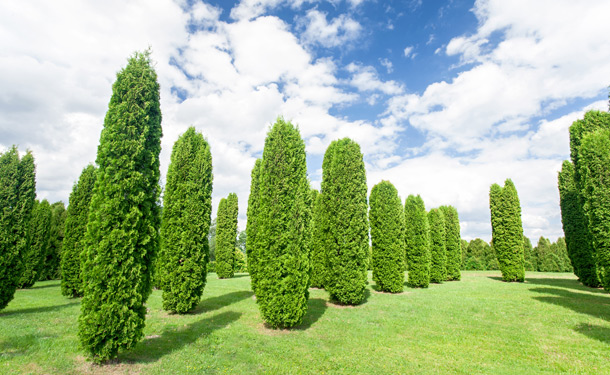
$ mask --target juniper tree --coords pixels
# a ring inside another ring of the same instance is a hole
[[[323,237],[324,235],[322,229],[324,224],[322,221],[324,218],[324,213],[322,210],[321,201],[322,197],[317,190],[313,190],[314,192],[312,198],[314,202],[312,206],[312,239],[310,251],[311,272],[310,279],[310,286],[316,288],[324,288],[325,272],[325,257],[323,243]]]
[[[404,212],[401,200],[395,187],[388,181],[383,181],[373,186],[369,200],[370,204],[369,216],[372,245],[372,260],[373,278],[378,288],[383,291],[393,293],[403,292],[404,282],[404,258],[405,254],[404,245]]]
[[[237,233],[238,205],[237,195],[234,193],[230,193],[227,198],[221,199],[218,209],[217,216],[216,241],[216,272],[219,278],[229,278],[233,277],[235,264],[234,251],[236,243]]]
[[[492,242],[502,275],[503,281],[524,281],[524,276],[523,231],[521,217],[521,210],[519,200],[515,186],[511,180],[507,179],[503,188],[496,184],[493,184],[490,189],[490,202],[492,233]]]
[[[95,362],[102,362],[116,357],[119,351],[131,348],[142,338],[146,312],[146,302],[151,292],[151,267],[159,245],[160,209],[158,202],[160,193],[159,180],[159,159],[162,131],[157,76],[152,66],[149,51],[135,54],[129,59],[127,66],[117,74],[99,143],[96,162],[99,167],[91,201],[86,236],[86,246],[83,268],[84,295],[79,320],[79,337],[82,345]]]
[[[439,209],[443,212],[443,216],[445,221],[445,235],[446,257],[446,273],[447,281],[460,280],[461,276],[460,270],[461,260],[461,239],[459,218],[457,210],[452,206],[441,206]]]
[[[31,288],[40,278],[48,250],[49,246],[52,213],[51,206],[45,198],[43,201],[36,201],[33,209],[28,232],[28,246],[25,252],[22,253],[23,266],[23,271],[20,282],[20,287],[25,288]]]
[[[367,256],[369,245],[367,211],[367,194],[366,173],[360,146],[348,138],[332,141],[326,151],[323,161],[323,173],[321,185],[321,209],[323,213],[323,243],[325,254],[325,274],[324,287],[329,293],[331,298],[342,304],[360,304],[364,299],[367,280]]]
[[[211,201],[213,177],[212,170],[212,158],[209,145],[201,133],[197,132],[194,127],[190,127],[185,133],[180,136],[173,146],[163,199],[163,218],[161,226],[161,246],[157,264],[160,289],[162,289],[163,309],[177,313],[186,313],[198,305],[206,283],[207,267],[209,252],[207,237],[211,221]]]
[[[78,297],[82,296],[81,256],[85,248],[85,233],[86,235],[90,203],[96,178],[96,167],[90,164],[82,170],[78,182],[74,185],[69,198],[69,203],[66,214],[64,236],[61,260],[61,291],[63,295],[70,297]]]
[[[60,262],[63,245],[66,211],[64,203],[60,201],[51,204],[51,211],[52,213],[49,234],[49,244],[47,250],[46,258],[40,275],[39,280],[48,280],[59,279],[61,274]]]
[[[430,253],[430,229],[427,214],[423,200],[420,196],[409,195],[405,203],[404,216],[405,214],[405,245],[408,268],[408,284],[412,287],[428,287],[430,280],[431,254]]]
[[[430,227],[430,251],[431,255],[430,278],[430,282],[435,283],[440,283],[446,280],[447,276],[446,263],[447,257],[446,253],[445,224],[444,216],[442,210],[436,208],[430,210],[428,213],[428,219]]]
[[[309,202],[311,193],[307,176],[305,145],[298,130],[291,123],[279,118],[266,135],[260,175],[259,206],[255,247],[258,263],[256,270],[258,280],[255,290],[257,301],[262,317],[269,326],[276,328],[285,328],[294,326],[300,323],[307,310],[309,278],[309,242],[311,215]]]
[[[251,281],[251,288],[256,294],[256,290],[258,279],[257,271],[259,256],[256,251],[256,241],[258,229],[258,219],[260,203],[260,177],[262,165],[262,159],[257,159],[251,173],[251,177],[250,194],[248,200],[246,232],[246,243],[247,265]]]

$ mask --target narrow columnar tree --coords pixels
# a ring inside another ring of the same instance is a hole
[[[52,213],[51,207],[48,201],[45,199],[40,202],[36,201],[33,210],[30,222],[28,235],[29,245],[22,256],[24,267],[20,283],[21,288],[29,288],[33,286],[35,282],[39,280],[44,264],[48,250],[49,244]]]
[[[323,224],[323,243],[325,254],[325,276],[324,286],[332,298],[340,303],[353,305],[361,303],[364,299],[367,280],[367,259],[369,248],[367,209],[367,194],[366,173],[360,146],[350,139],[345,138],[331,142],[326,152],[323,161],[323,173],[321,185],[321,209],[324,213]]]
[[[524,267],[525,271],[536,271],[536,260],[534,256],[533,249],[530,239],[528,237],[524,236],[524,244],[523,242],[524,250]]]
[[[35,201],[36,191],[34,158],[29,150],[21,159],[16,147],[14,146],[4,153],[0,154],[0,310],[4,309],[13,298],[16,290],[20,282],[23,269],[22,257],[28,246],[27,235],[31,216]]]
[[[262,159],[257,159],[251,173],[251,178],[250,193],[248,201],[246,232],[246,248],[248,272],[250,276],[252,290],[256,293],[258,278],[257,270],[259,257],[256,251],[256,241],[258,229],[258,218],[260,202],[260,177],[262,165]]]
[[[216,241],[216,272],[219,278],[230,278],[234,276],[235,261],[234,252],[236,243],[237,233],[238,205],[238,199],[236,193],[230,193],[227,198],[221,199],[218,209],[217,216]]]
[[[143,53],[136,53],[130,58],[126,67],[117,74],[99,143],[96,162],[99,167],[90,206],[90,212],[87,227],[83,274],[84,293],[79,320],[79,336],[82,345],[95,362],[102,362],[116,357],[119,351],[131,348],[142,338],[147,308],[145,304],[152,289],[151,270],[159,245],[160,209],[158,202],[160,194],[159,179],[159,156],[162,136],[159,88],[148,50]]]
[[[270,130],[265,141],[260,177],[259,204],[255,250],[258,257],[256,271],[258,280],[255,290],[257,301],[262,317],[269,326],[286,328],[300,324],[307,310],[309,278],[309,240],[311,222],[310,201],[311,194],[307,174],[305,146],[298,130],[291,123],[279,118]]]
[[[61,260],[61,291],[64,296],[73,297],[82,297],[81,256],[85,248],[85,237],[89,213],[89,207],[96,178],[96,167],[91,164],[84,168],[70,195],[65,222],[65,235],[63,245]]]
[[[310,286],[316,288],[324,288],[325,270],[325,257],[322,236],[322,229],[324,214],[321,208],[321,196],[317,190],[313,190],[312,201],[313,199],[312,212],[312,239],[310,251],[311,272],[310,281]]]
[[[564,237],[560,237],[554,244],[557,248],[557,254],[561,262],[561,272],[574,272],[572,265],[567,252],[567,247],[566,242]]]
[[[430,278],[430,282],[435,283],[441,283],[447,279],[446,263],[447,259],[445,237],[445,219],[442,210],[436,208],[430,210],[428,214],[428,219],[430,227],[430,251],[431,255]]]
[[[159,283],[162,290],[163,308],[168,311],[178,313],[186,313],[198,305],[206,283],[207,267],[209,252],[207,237],[211,221],[211,202],[213,175],[212,170],[212,158],[209,145],[201,133],[196,132],[195,127],[191,127],[180,136],[173,146],[163,199],[163,218],[161,228],[161,247],[157,263]]]
[[[372,247],[372,260],[373,278],[378,288],[383,291],[393,293],[403,292],[404,282],[404,212],[401,200],[395,187],[388,181],[382,181],[374,186],[371,191],[369,216]]]
[[[536,271],[543,272],[559,272],[561,267],[559,258],[552,247],[550,240],[541,236],[534,251],[537,267]]]
[[[439,209],[443,212],[443,216],[445,221],[445,235],[446,257],[446,281],[460,280],[461,276],[460,270],[461,260],[461,238],[459,218],[456,208],[452,206],[441,206]]]
[[[507,179],[503,188],[496,184],[493,184],[490,189],[490,202],[492,233],[492,242],[502,275],[503,281],[516,281],[523,282],[524,276],[523,231],[521,217],[521,210],[519,200],[515,186],[511,180]]]
[[[428,287],[430,280],[431,254],[430,253],[430,229],[427,214],[423,200],[420,196],[409,195],[405,203],[404,216],[405,214],[405,245],[408,268],[408,284],[412,287]]]
[[[52,214],[49,235],[49,244],[46,256],[39,280],[50,280],[59,279],[61,275],[61,270],[60,265],[64,234],[66,213],[65,205],[61,200],[50,205]]]

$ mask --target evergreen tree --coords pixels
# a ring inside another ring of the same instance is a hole
[[[309,278],[309,240],[311,222],[310,201],[311,194],[307,174],[305,146],[298,130],[291,123],[279,118],[270,130],[265,141],[260,177],[259,205],[255,251],[258,257],[256,271],[258,280],[255,290],[258,305],[265,322],[272,327],[291,327],[300,324],[307,309]]]
[[[216,223],[217,219],[215,217],[211,222],[209,231],[208,236],[209,250],[209,254],[210,262],[215,262],[216,259],[215,255],[216,243]],[[211,272],[213,271],[209,271],[207,272]]]
[[[323,244],[322,221],[324,217],[324,213],[321,208],[321,196],[317,190],[313,190],[312,198],[314,202],[312,212],[312,240],[310,252],[311,273],[310,278],[310,286],[316,288],[324,288],[325,272],[325,256]]]
[[[234,251],[234,273],[242,273],[247,272],[247,261],[246,256],[240,249],[236,247]]]
[[[257,159],[251,173],[251,178],[250,193],[248,201],[247,215],[246,234],[247,232],[246,241],[247,265],[251,281],[251,287],[255,295],[258,281],[258,277],[257,270],[259,257],[256,251],[256,244],[258,228],[258,219],[260,203],[260,177],[262,166],[262,159]]]
[[[230,193],[227,198],[221,199],[218,210],[217,217],[216,248],[216,272],[219,278],[233,278],[235,265],[234,251],[236,243],[237,231],[238,207],[238,199],[236,193]]]
[[[26,252],[28,244],[28,230],[36,195],[34,156],[28,151],[21,159],[15,145],[4,153],[0,154],[0,310],[4,309],[13,298],[16,290],[21,280],[23,269],[22,257]]]
[[[33,286],[36,281],[38,281],[41,275],[49,246],[52,213],[51,206],[45,198],[42,202],[36,201],[33,210],[30,222],[28,236],[29,246],[22,256],[24,266],[20,284],[21,288],[29,288]]]
[[[466,262],[465,263],[467,255],[468,247],[469,242],[467,240],[463,239],[462,238],[460,242],[461,246],[461,257],[462,255],[461,262],[461,268],[462,270],[466,270],[465,266]]]
[[[561,272],[574,272],[573,268],[567,252],[567,247],[566,242],[564,237],[559,237],[555,244],[557,248],[557,256],[559,257],[560,261],[561,268]]]
[[[161,246],[157,264],[160,287],[163,291],[163,309],[180,314],[188,312],[198,305],[206,283],[207,269],[209,254],[207,237],[211,221],[211,201],[213,177],[212,172],[212,158],[209,145],[201,133],[197,132],[194,127],[190,127],[185,133],[180,136],[173,146],[163,199],[163,218],[161,228]]]
[[[495,251],[493,247],[493,244],[487,244],[484,249],[485,251],[485,265],[486,263],[485,269],[488,270],[499,270],[500,268],[498,260]]]
[[[445,232],[445,221],[443,213],[440,209],[430,209],[428,215],[428,219],[430,227],[430,250],[431,256],[430,279],[430,283],[440,283],[446,280],[447,276],[446,263],[447,257],[446,253]]]
[[[540,272],[559,272],[560,270],[559,259],[555,253],[551,243],[549,240],[541,236],[535,249],[534,250],[536,260],[537,268],[536,270]]]
[[[116,357],[119,351],[131,348],[142,338],[146,312],[146,302],[152,290],[151,268],[159,246],[160,208],[158,202],[160,193],[159,180],[159,157],[162,133],[159,88],[148,50],[143,53],[135,53],[129,60],[127,66],[118,73],[115,81],[98,148],[96,162],[99,167],[91,201],[86,237],[86,248],[82,267],[84,291],[79,320],[79,336],[82,345],[96,363]]]
[[[59,279],[61,275],[61,270],[60,265],[64,234],[66,213],[65,205],[61,200],[50,205],[52,214],[49,235],[49,244],[44,265],[39,280],[50,280]]]
[[[445,220],[445,234],[446,256],[446,273],[447,281],[460,280],[461,276],[460,270],[461,256],[461,239],[459,218],[457,210],[452,206],[441,206],[439,209],[443,212],[443,216]]]
[[[404,287],[404,213],[401,200],[395,187],[388,181],[382,181],[374,186],[371,191],[369,216],[372,245],[372,257],[373,279],[380,290],[392,293],[402,292]]]
[[[486,248],[489,248],[489,244],[483,240],[479,238],[469,241],[467,249],[467,255],[465,261],[465,270],[487,270]]]
[[[429,286],[430,278],[431,257],[430,250],[430,231],[427,213],[425,207],[423,200],[420,196],[409,195],[405,202],[405,207],[404,211],[405,219],[405,245],[408,268],[408,283],[410,287],[418,287],[425,288]]]
[[[515,186],[511,180],[507,179],[503,188],[496,184],[493,184],[490,189],[490,202],[492,233],[492,242],[504,281],[524,281],[524,274],[523,231],[521,217],[521,210],[519,200]]]
[[[533,248],[530,240],[528,237],[524,236],[524,245],[523,243],[524,249],[524,267],[525,271],[536,271],[536,260],[533,253]]]
[[[61,259],[61,291],[64,296],[73,297],[78,297],[82,296],[81,256],[85,248],[85,238],[89,213],[89,207],[96,178],[96,167],[90,164],[86,167],[82,171],[78,181],[74,186],[69,198],[69,204],[67,210],[65,222],[65,234]]]
[[[325,276],[324,286],[332,298],[340,303],[353,305],[361,303],[364,299],[367,280],[367,256],[369,244],[368,234],[366,173],[360,146],[349,138],[345,138],[331,143],[325,153],[323,163],[323,173],[321,185],[321,205],[320,209],[324,212],[322,221],[323,243],[325,254]]]

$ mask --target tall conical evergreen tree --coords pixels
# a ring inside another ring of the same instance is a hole
[[[528,237],[524,236],[524,267],[525,271],[536,271],[536,260],[533,253],[533,248],[530,240]]]
[[[20,283],[21,288],[29,288],[33,286],[35,282],[39,280],[45,261],[49,246],[52,213],[51,206],[45,198],[42,202],[36,201],[33,210],[30,222],[28,236],[29,246],[22,256],[24,267]]]
[[[257,224],[258,228],[256,238],[255,251],[258,257],[258,265],[256,271],[258,279],[255,291],[258,305],[264,321],[272,327],[291,327],[299,324],[307,310],[309,278],[309,242],[311,216],[309,199],[311,195],[307,174],[305,146],[298,130],[291,123],[279,118],[269,131],[265,143],[260,179],[260,203]]]
[[[431,257],[430,250],[430,229],[427,214],[423,200],[420,196],[409,195],[405,202],[405,207],[404,211],[405,219],[405,245],[408,268],[408,284],[412,287],[420,287],[425,288],[429,286],[430,278]]]
[[[217,216],[216,241],[216,272],[219,278],[230,278],[234,276],[235,260],[234,252],[236,243],[237,235],[238,205],[238,199],[236,193],[230,193],[227,198],[221,199],[218,209]]]
[[[159,156],[162,136],[159,85],[148,51],[143,53],[135,53],[129,60],[127,66],[118,73],[100,139],[96,162],[99,167],[90,206],[90,213],[87,227],[83,274],[84,295],[79,320],[79,337],[82,345],[95,362],[101,362],[116,357],[119,351],[131,348],[142,338],[146,312],[146,302],[152,290],[151,268],[159,246],[160,209],[158,203],[160,194],[159,179]]]
[[[497,258],[502,275],[503,281],[524,281],[524,277],[523,230],[521,218],[521,209],[516,189],[512,181],[507,179],[503,188],[496,184],[493,184],[490,189],[490,202],[492,233],[492,242]]]
[[[51,223],[49,233],[49,245],[47,249],[46,259],[44,261],[39,280],[50,280],[59,279],[61,275],[60,265],[64,234],[66,211],[63,201],[59,201],[51,204],[51,210],[52,214],[51,219]]]
[[[70,297],[82,297],[81,256],[85,248],[85,237],[89,213],[89,207],[96,178],[96,167],[90,164],[86,167],[82,171],[78,181],[73,187],[70,197],[66,215],[64,237],[61,260],[61,291],[63,295]]]
[[[373,278],[378,288],[383,291],[393,293],[402,292],[404,287],[404,212],[401,200],[395,187],[388,181],[382,181],[374,186],[371,191],[369,216],[372,245],[372,260]]]
[[[209,247],[207,237],[211,221],[211,202],[213,177],[212,170],[212,158],[209,145],[201,133],[196,132],[195,127],[191,127],[180,136],[173,146],[163,199],[163,218],[161,228],[161,247],[157,263],[160,287],[163,291],[163,308],[168,311],[179,313],[187,313],[199,304],[206,282]]]
[[[446,258],[446,271],[447,281],[460,280],[461,276],[460,270],[461,260],[461,239],[459,217],[456,208],[452,206],[442,206],[438,208],[443,212],[443,216],[445,221],[445,232]]]
[[[246,248],[248,272],[250,276],[252,289],[256,294],[256,290],[258,279],[257,269],[259,261],[259,256],[256,251],[256,241],[258,230],[258,219],[260,203],[260,177],[262,166],[262,159],[257,159],[251,173],[251,178],[250,193],[248,201],[246,232]]]
[[[0,154],[0,310],[4,309],[13,298],[16,290],[20,282],[23,269],[22,257],[28,246],[27,236],[31,216],[35,201],[36,192],[35,177],[35,168],[33,155],[28,151],[21,159],[16,147],[14,146],[4,153]]]
[[[361,303],[364,299],[367,280],[367,259],[369,248],[367,209],[367,194],[366,173],[360,146],[350,139],[345,138],[331,142],[326,152],[323,161],[323,173],[321,185],[321,208],[324,213],[323,224],[323,244],[325,251],[325,262],[326,278],[323,285],[332,298],[340,303],[353,305]]]
[[[311,252],[311,271],[310,286],[316,288],[323,288],[326,275],[325,272],[325,256],[323,242],[323,234],[322,230],[323,226],[322,220],[324,220],[324,212],[322,211],[321,196],[317,190],[314,190],[314,201],[312,213],[312,240],[310,252]]]
[[[443,213],[440,209],[435,208],[430,210],[428,214],[428,219],[430,227],[430,251],[431,255],[430,278],[430,282],[435,283],[440,283],[446,280],[447,276],[446,261],[447,261],[446,246],[445,221]]]

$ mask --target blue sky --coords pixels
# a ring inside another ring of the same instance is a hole
[[[37,161],[38,197],[67,202],[72,185],[88,162],[93,162],[115,75],[132,52],[151,45],[161,88],[163,120],[162,185],[173,143],[191,124],[204,134],[211,144],[214,167],[214,211],[221,197],[236,191],[240,204],[240,228],[244,229],[251,168],[261,154],[267,128],[280,114],[298,124],[307,146],[309,175],[314,187],[319,187],[323,152],[332,140],[348,136],[361,144],[367,168],[369,188],[383,179],[393,182],[404,200],[410,194],[421,194],[428,209],[449,203],[459,210],[463,237],[490,239],[488,187],[512,177],[520,194],[525,234],[535,242],[540,235],[554,239],[562,235],[555,175],[568,155],[568,127],[588,109],[606,110],[610,70],[610,25],[604,16],[610,13],[609,1],[538,0],[424,1],[340,0],[144,1],[7,1],[0,3],[0,151],[18,143],[20,150],[31,149]]]

